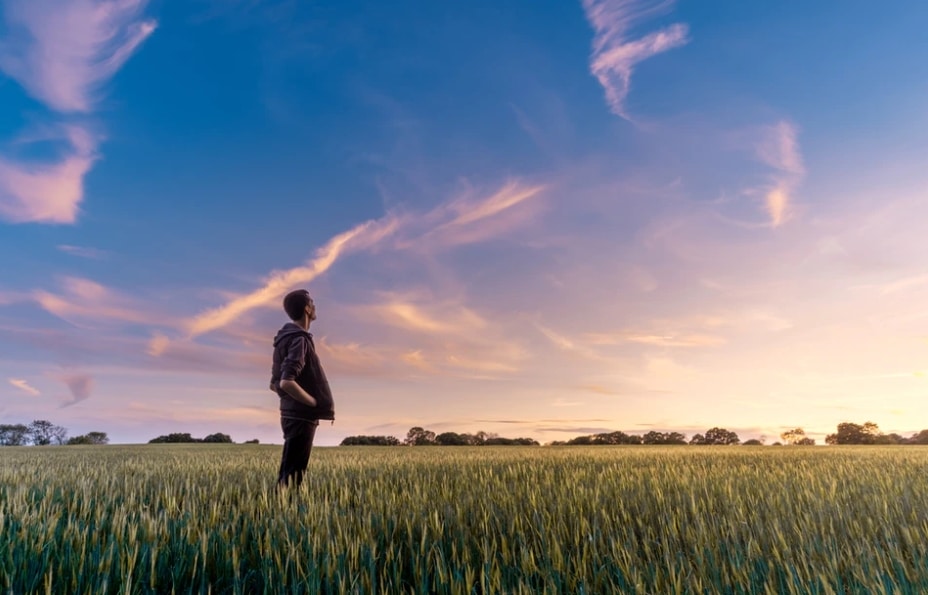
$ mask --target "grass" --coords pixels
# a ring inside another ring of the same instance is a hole
[[[280,447],[241,445],[149,445],[143,446],[3,448],[0,452],[0,593],[23,593],[897,593],[928,593],[928,447],[757,448],[743,447],[424,447],[408,448],[344,447],[314,450],[308,486],[295,498],[281,497],[274,487]]]

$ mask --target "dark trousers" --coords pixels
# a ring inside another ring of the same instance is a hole
[[[315,420],[304,420],[282,417],[281,422],[284,438],[284,442],[278,479],[278,485],[283,486],[293,485],[298,487],[302,483],[304,474],[308,465],[315,433],[319,422]]]

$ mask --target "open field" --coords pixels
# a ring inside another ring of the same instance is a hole
[[[375,592],[466,593],[537,592],[606,593],[928,593],[928,447],[560,447],[343,447],[314,450],[309,488],[296,499],[280,498],[273,487],[280,447],[233,445],[149,445],[145,446],[2,448],[0,455],[0,590],[4,593],[180,593]]]

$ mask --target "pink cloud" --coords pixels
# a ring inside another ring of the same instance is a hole
[[[678,23],[634,40],[629,39],[629,30],[640,21],[666,10],[673,3],[626,0],[583,0],[583,5],[588,19],[595,31],[590,69],[605,90],[607,102],[612,112],[627,120],[631,119],[625,107],[625,101],[630,89],[630,81],[635,67],[641,62],[655,55],[686,44],[688,40],[688,26]]]
[[[83,198],[83,180],[96,159],[95,146],[97,141],[88,130],[76,125],[59,128],[55,133],[67,147],[63,156],[55,163],[32,163],[0,157],[0,217],[12,222],[72,223],[77,219],[79,205]]]
[[[156,21],[140,19],[148,0],[8,0],[4,13],[12,34],[0,47],[0,69],[21,84],[29,94],[57,112],[90,112],[95,102],[94,92],[113,76],[139,46],[156,28]]]
[[[251,310],[262,307],[279,306],[279,301],[286,292],[300,286],[308,284],[327,271],[341,258],[349,254],[383,247],[387,240],[395,239],[394,248],[428,249],[437,245],[445,247],[481,241],[505,232],[522,221],[521,215],[515,220],[504,219],[506,215],[512,215],[516,207],[538,196],[544,189],[544,185],[528,186],[516,181],[510,181],[488,196],[479,198],[461,197],[446,202],[426,213],[412,213],[400,217],[390,213],[378,219],[365,222],[332,238],[317,250],[313,258],[304,265],[281,271],[272,272],[260,287],[246,294],[237,296],[221,306],[202,312],[185,323],[189,337],[193,338],[229,325]],[[395,313],[411,321],[416,318],[417,313],[401,305]]]
[[[41,394],[40,391],[31,386],[26,380],[23,379],[13,378],[8,379],[9,384],[30,395],[31,396],[38,396]]]
[[[90,247],[62,244],[57,246],[60,251],[83,258],[95,260],[101,260],[107,258],[108,254],[106,251]]]
[[[792,213],[793,195],[805,173],[798,137],[798,127],[789,121],[783,120],[776,124],[762,129],[761,138],[755,147],[757,158],[774,170],[772,184],[764,192],[765,204],[771,227],[777,227],[784,223]]]
[[[97,101],[101,87],[114,75],[156,26],[154,21],[140,19],[148,0],[9,0],[4,7],[4,16],[9,34],[0,44],[0,70],[21,85],[27,93],[55,112],[66,113],[90,113]],[[83,196],[83,181],[97,157],[96,148],[99,141],[82,125],[73,123],[59,127],[53,140],[61,140],[68,147],[53,161],[35,162],[0,156],[0,217],[10,222],[75,223]]]
[[[135,323],[146,323],[155,322],[151,310],[134,305],[133,300],[113,290],[91,280],[74,277],[65,277],[60,280],[63,290],[60,294],[37,289],[32,294],[32,299],[41,307],[48,312],[79,327],[86,322],[96,322],[108,320]]]
[[[247,294],[236,297],[222,306],[208,310],[194,317],[186,324],[190,337],[195,337],[226,326],[247,312],[256,308],[276,305],[286,292],[295,288],[309,283],[329,269],[342,255],[374,246],[393,233],[397,227],[397,220],[389,215],[379,220],[365,222],[333,238],[316,252],[316,256],[305,265],[282,271],[273,272],[265,281],[263,286]]]
[[[65,402],[62,406],[67,407],[76,404],[89,398],[94,385],[94,380],[90,375],[84,374],[72,374],[71,373],[61,375],[57,378],[67,386],[71,394],[71,399]]]

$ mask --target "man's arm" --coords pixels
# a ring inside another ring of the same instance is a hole
[[[305,404],[311,407],[315,407],[317,405],[317,401],[310,395],[293,379],[284,379],[279,383],[280,388],[296,400]]]
[[[294,399],[314,408],[317,404],[316,400],[303,389],[296,381],[306,363],[307,352],[309,348],[309,340],[304,337],[296,337],[289,343],[287,354],[282,364],[282,372],[279,387]]]

